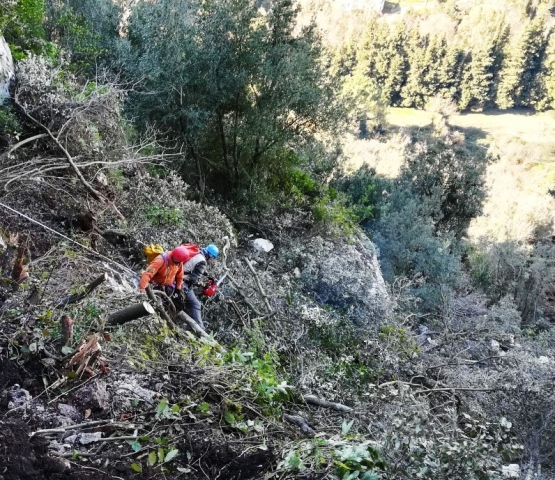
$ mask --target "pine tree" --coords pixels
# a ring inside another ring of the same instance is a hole
[[[497,105],[503,109],[522,106],[529,106],[534,95],[533,91],[535,79],[539,72],[547,43],[544,33],[543,21],[536,19],[527,25],[520,37],[508,53],[501,72],[501,80],[497,95]]]
[[[554,82],[555,54],[555,45],[554,32],[552,29],[547,35],[546,39],[547,43],[545,50],[543,54],[541,67],[539,72],[535,77],[532,85],[528,88],[529,94],[528,102],[530,106],[539,111],[549,109],[553,103],[555,93],[553,90],[555,86]]]
[[[493,45],[478,46],[475,51],[470,54],[463,76],[460,89],[461,95],[459,102],[459,109],[464,110],[475,108],[483,109],[486,104],[491,100],[490,95],[493,82],[493,76],[492,67],[494,60],[492,53]]]
[[[424,78],[429,67],[426,63],[426,49],[429,42],[429,37],[420,35],[417,29],[412,29],[409,35],[408,42],[408,60],[409,66],[407,80],[401,92],[403,98],[402,105],[406,107],[411,107],[422,108],[425,106],[427,93],[425,89]]]
[[[407,28],[406,24],[402,23],[392,32],[388,41],[388,47],[387,51],[390,61],[388,75],[383,86],[383,96],[388,99],[391,105],[400,105],[401,101],[401,91],[406,82],[408,73],[408,55],[405,47],[407,40],[406,30]]]
[[[542,73],[541,75],[543,83],[545,96],[545,103],[540,106],[540,109],[555,108],[555,32],[552,31],[549,36],[548,46],[547,46],[542,67]]]
[[[458,103],[460,96],[460,88],[462,73],[464,67],[465,59],[464,53],[460,47],[456,45],[450,45],[447,48],[440,66],[439,78],[440,86],[440,95],[444,98],[452,100],[456,103]]]

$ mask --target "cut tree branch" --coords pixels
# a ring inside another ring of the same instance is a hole
[[[259,291],[263,298],[269,313],[274,313],[269,303],[268,298],[261,284],[259,277],[254,268],[252,264],[247,257],[246,259],[245,257],[245,261],[253,274],[255,278]]]
[[[57,303],[56,308],[67,305],[75,303],[81,300],[87,296],[95,289],[105,281],[107,280],[108,276],[106,273],[105,272],[88,285],[81,288],[79,293],[73,294],[61,300]]]
[[[292,415],[284,414],[283,417],[284,420],[300,428],[301,432],[305,435],[309,437],[314,437],[316,433],[312,427],[311,427],[306,419],[301,416],[297,415]]]
[[[117,311],[108,316],[107,321],[107,325],[121,325],[130,321],[154,314],[155,312],[154,308],[148,302],[144,301],[144,302],[138,304],[132,305],[123,309]]]
[[[64,154],[68,162],[83,185],[90,194],[98,201],[105,200],[103,196],[98,191],[94,189],[84,177],[79,169],[74,162],[72,156],[48,127],[44,125],[27,112],[25,108],[18,102],[17,95],[14,95],[14,102],[29,119],[45,131],[50,138],[55,142],[58,147]]]
[[[22,146],[35,140],[37,140],[41,138],[44,138],[50,136],[46,133],[41,133],[43,134],[38,134],[23,140],[15,144],[9,151],[4,154],[6,157],[8,156],[17,149]]]
[[[172,329],[177,330],[175,324],[170,317],[164,307],[161,300],[154,293],[152,287],[148,285],[145,290],[148,297],[152,302],[155,306],[156,310],[159,314],[168,324]]]
[[[313,395],[306,395],[302,397],[306,403],[309,404],[338,411],[343,412],[350,412],[354,409],[345,405],[337,403],[324,400],[317,397]]]

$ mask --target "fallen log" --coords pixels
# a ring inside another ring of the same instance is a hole
[[[62,299],[57,303],[56,307],[64,306],[75,303],[81,300],[87,296],[95,289],[105,281],[106,281],[108,277],[107,273],[103,273],[92,282],[86,286],[82,287],[78,293],[70,295],[66,298]]]
[[[155,312],[154,308],[150,304],[149,302],[145,301],[138,304],[132,305],[123,309],[117,311],[109,315],[107,319],[107,325],[121,325],[130,321],[150,315],[154,314]]]
[[[306,403],[309,404],[342,412],[350,412],[354,409],[345,405],[337,403],[324,400],[317,397],[313,395],[306,395],[302,397]]]
[[[284,420],[300,428],[301,432],[305,435],[309,437],[314,437],[316,433],[313,428],[309,425],[307,420],[301,416],[297,415],[292,415],[284,414],[283,417]]]
[[[187,324],[199,337],[203,337],[206,338],[210,336],[196,323],[194,319],[185,313],[186,312],[180,311],[176,318]]]

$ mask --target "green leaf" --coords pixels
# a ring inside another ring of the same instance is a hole
[[[147,465],[150,466],[151,466],[155,465],[156,461],[156,453],[155,451],[151,451],[149,454],[147,461]]]
[[[62,354],[67,355],[68,355],[74,352],[74,349],[69,346],[65,345],[67,346],[63,346],[61,349]]]
[[[131,469],[138,473],[141,473],[142,471],[142,466],[140,464],[136,463],[132,463],[131,465]]]
[[[159,414],[160,414],[166,410],[168,404],[168,400],[167,398],[163,398],[159,403],[156,409],[156,413]]]
[[[133,451],[137,452],[137,451],[141,450],[142,447],[139,441],[136,440],[136,441],[131,442],[130,445]]]
[[[164,448],[160,447],[158,449],[158,461],[159,463],[163,463],[165,454]]]
[[[343,435],[347,435],[351,428],[354,422],[354,419],[349,422],[345,421],[343,421],[342,428],[342,433]]]
[[[245,434],[248,432],[248,427],[246,423],[244,422],[239,422],[235,424],[235,427]]]
[[[236,421],[235,417],[232,412],[226,411],[224,415],[224,418],[226,422],[232,425],[236,423]]]
[[[179,450],[177,449],[171,449],[166,455],[164,459],[164,462],[168,462],[175,458],[179,452]]]
[[[205,413],[209,411],[210,409],[210,405],[206,402],[204,402],[199,405],[198,404],[198,409],[201,413]]]
[[[361,480],[379,480],[379,477],[375,473],[366,471],[361,478]]]

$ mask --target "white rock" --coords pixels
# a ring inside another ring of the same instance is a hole
[[[517,464],[511,464],[507,466],[502,466],[502,473],[505,478],[520,478],[520,466]]]
[[[96,181],[102,185],[104,186],[108,186],[109,183],[107,177],[103,172],[99,172],[96,176]]]
[[[79,436],[79,443],[83,445],[86,445],[94,442],[102,438],[102,433],[100,432],[95,432],[91,433],[81,433]]]
[[[539,357],[538,358],[538,363],[542,364],[546,364],[550,363],[550,361],[549,357],[545,356],[541,356]]]
[[[500,349],[500,344],[498,341],[494,340],[490,340],[490,348],[494,351],[499,351]]]
[[[5,98],[9,97],[9,85],[14,76],[14,67],[12,55],[8,45],[3,36],[0,36],[0,105],[2,105]]]
[[[301,276],[301,272],[299,268],[297,267],[295,267],[294,271],[293,269],[293,274],[295,277],[296,278],[300,278]]]
[[[274,245],[268,240],[260,238],[258,238],[253,241],[252,245],[255,251],[262,253],[269,253],[274,247]]]

